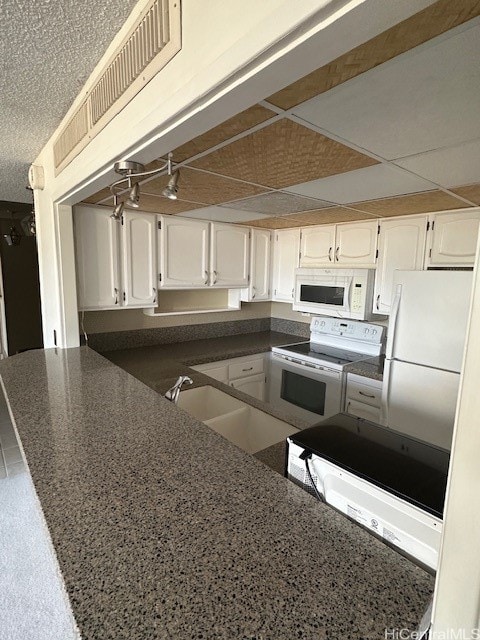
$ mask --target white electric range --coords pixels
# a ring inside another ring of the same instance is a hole
[[[311,424],[322,418],[328,418],[340,412],[345,381],[344,369],[347,365],[381,355],[384,350],[384,327],[364,322],[327,317],[313,317],[310,326],[310,341],[301,342],[272,348],[272,353],[268,394],[269,402],[278,408]]]

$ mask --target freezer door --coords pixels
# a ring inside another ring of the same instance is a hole
[[[383,423],[390,428],[434,445],[450,450],[457,402],[460,374],[445,371],[398,361],[386,361],[382,402]]]
[[[396,271],[394,278],[394,298],[387,345],[387,358],[399,360],[456,372],[460,372],[468,320],[472,285],[472,272],[450,271]]]

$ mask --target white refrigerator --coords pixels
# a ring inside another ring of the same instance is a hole
[[[452,438],[459,383],[470,305],[472,285],[472,271],[397,271],[394,276],[394,297],[389,324],[382,396],[382,423],[390,428],[449,450]]]

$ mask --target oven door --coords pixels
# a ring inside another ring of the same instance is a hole
[[[310,312],[326,312],[331,315],[340,312],[342,315],[350,311],[350,294],[352,282],[352,278],[348,276],[334,276],[326,278],[307,278],[298,276],[296,280],[295,293],[295,297],[293,308],[295,310]]]
[[[341,371],[327,370],[321,370],[287,361],[272,353],[270,365],[270,372],[268,388],[268,402],[286,413],[301,419],[309,424],[313,424],[323,418],[327,418],[340,412],[342,395],[343,375]]]

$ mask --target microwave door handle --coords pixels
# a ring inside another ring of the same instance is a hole
[[[393,356],[395,339],[396,327],[397,322],[402,290],[402,285],[398,284],[396,288],[392,304],[391,312],[389,322],[389,326],[388,333],[391,339],[387,339],[386,352],[386,358],[390,360]]]
[[[352,278],[348,278],[345,288],[346,293],[345,296],[345,309],[346,311],[350,311],[350,295],[352,280]]]

